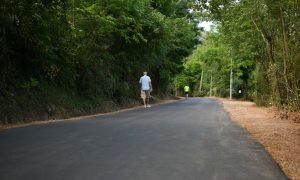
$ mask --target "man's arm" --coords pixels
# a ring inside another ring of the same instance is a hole
[[[151,78],[149,81],[150,92],[152,92],[153,88],[152,90]]]

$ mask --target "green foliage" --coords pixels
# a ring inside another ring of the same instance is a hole
[[[185,69],[184,69],[183,73],[176,77],[175,82],[176,87],[181,88],[186,84],[190,85],[194,91],[194,95],[204,96],[209,94],[210,89],[211,77],[212,75],[213,95],[224,96],[229,95],[224,92],[229,92],[228,88],[230,67],[230,61],[227,55],[227,51],[224,46],[218,43],[216,45],[215,43],[209,44],[204,45],[199,45],[198,47],[190,57],[188,57],[184,65]],[[208,42],[212,40],[217,38],[214,33],[207,36],[207,40]],[[203,82],[201,92],[200,89],[200,79],[203,70]]]
[[[300,45],[299,40],[300,17],[299,1],[289,0],[285,1],[257,0],[226,1],[220,0],[210,0],[212,1],[200,0],[194,8],[200,10],[200,14],[203,19],[208,19],[214,21],[217,26],[216,31],[207,35],[205,46],[200,46],[194,54],[188,58],[183,73],[176,78],[175,84],[179,84],[184,79],[190,79],[191,77],[195,80],[189,82],[198,82],[201,71],[211,69],[216,78],[213,86],[218,95],[228,96],[229,59],[233,59],[233,68],[235,80],[234,89],[234,93],[238,89],[242,90],[243,98],[253,100],[260,105],[274,105],[278,107],[284,107],[292,111],[299,110],[300,106],[299,89],[300,89],[299,58],[300,55],[299,50]],[[199,66],[197,71],[194,70],[193,66]],[[204,90],[208,86],[204,83]],[[236,98],[240,95],[236,93]]]
[[[15,109],[26,107],[33,109],[36,104],[41,104],[40,110],[46,109],[50,105],[63,107],[67,111],[72,111],[78,109],[95,109],[107,101],[119,104],[125,104],[139,98],[139,88],[138,80],[144,70],[148,70],[153,82],[155,93],[160,94],[168,93],[171,79],[182,69],[182,59],[189,55],[197,42],[196,37],[199,33],[196,27],[197,22],[194,13],[188,11],[194,1],[144,0],[112,0],[90,1],[76,0],[68,1],[53,0],[55,1],[5,1],[1,5],[0,46],[0,61],[2,65],[0,69],[0,95],[1,103],[0,114],[14,119]],[[14,104],[11,106],[4,106],[4,104]]]
[[[38,86],[39,85],[39,81],[38,80],[34,78],[30,78],[30,80],[22,84],[21,87],[27,90],[29,90],[33,88]]]

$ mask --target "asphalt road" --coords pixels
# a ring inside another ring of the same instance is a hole
[[[265,151],[263,147],[248,135],[247,132],[230,120],[229,116],[223,109],[221,102],[216,100],[204,99],[195,99],[181,100],[174,103],[154,106],[150,108],[142,108],[134,110],[80,120],[67,121],[7,130],[0,132],[0,180],[6,180],[132,180],[228,180],[278,180],[287,179],[273,160]]]

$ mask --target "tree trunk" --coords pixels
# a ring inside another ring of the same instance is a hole
[[[260,32],[263,39],[266,44],[267,48],[267,52],[269,60],[270,67],[272,67],[271,70],[271,77],[274,79],[271,79],[272,83],[271,85],[272,93],[272,100],[276,105],[280,105],[281,104],[280,99],[279,85],[277,75],[276,64],[274,54],[274,47],[273,38],[270,36],[268,34],[264,28],[260,28],[256,22],[255,21],[253,17],[251,17],[252,21],[256,28],[258,32]]]
[[[298,5],[298,9],[300,15],[300,0],[297,1]]]
[[[274,49],[274,45],[273,43],[272,36],[271,38],[263,28],[259,28],[259,27],[253,18],[254,17],[251,17],[252,21],[256,28],[258,32],[260,32],[262,37],[265,42],[267,46],[268,55],[270,62],[275,63],[274,52],[273,53]]]
[[[285,20],[282,8],[280,8],[280,15],[281,29],[283,44],[283,64],[284,66],[283,73],[285,85],[287,98],[287,102],[288,104],[293,103],[290,101],[293,101],[293,91],[291,79],[289,78],[289,74],[290,74],[292,70],[291,67],[291,63],[289,59],[289,49],[288,44],[287,35],[285,27]]]
[[[243,96],[244,100],[248,100],[248,77],[247,79],[243,79]]]

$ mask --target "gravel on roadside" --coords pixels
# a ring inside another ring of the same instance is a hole
[[[288,177],[294,180],[300,180],[300,124],[291,119],[281,119],[277,116],[278,112],[275,108],[258,107],[254,103],[245,101],[238,101],[225,99],[221,99],[223,103],[225,110],[231,114],[233,120],[237,122],[240,126],[244,128],[259,142],[260,142],[271,155],[281,168]]]

